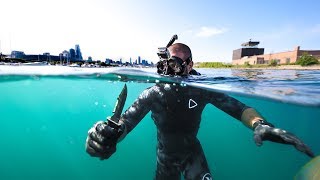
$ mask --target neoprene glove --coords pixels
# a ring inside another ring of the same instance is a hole
[[[253,124],[254,132],[254,139],[257,146],[261,146],[264,140],[267,140],[279,143],[287,144],[291,144],[292,145],[298,150],[306,154],[310,157],[314,157],[314,155],[310,148],[306,145],[298,138],[294,135],[293,134],[281,129],[277,128],[276,128],[271,124],[262,120],[259,120]]]
[[[119,138],[122,135],[124,127],[122,126],[119,128],[115,128],[107,124],[109,122],[99,121],[88,131],[88,135],[86,141],[86,149],[87,153],[94,157],[100,157],[101,160],[106,159],[108,159],[116,150],[116,145]]]

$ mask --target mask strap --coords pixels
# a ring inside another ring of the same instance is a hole
[[[192,60],[192,56],[188,57],[186,60],[186,64],[189,65],[189,64]]]

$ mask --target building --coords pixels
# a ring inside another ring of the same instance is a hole
[[[71,48],[70,47],[69,52],[70,61],[75,61],[76,59],[76,53],[75,49]]]
[[[12,58],[19,59],[23,59],[25,57],[25,53],[22,51],[12,51],[10,57]]]
[[[59,61],[60,57],[59,56],[55,56],[49,54],[51,53],[46,52],[41,55],[41,54],[34,55],[26,54],[22,51],[12,51],[10,57],[12,59],[18,59],[26,61]]]
[[[75,46],[75,59],[78,60],[83,60],[82,53],[81,52],[80,47],[77,43]]]
[[[240,59],[244,57],[248,57],[256,55],[260,55],[264,54],[264,48],[258,48],[258,44],[261,42],[255,41],[251,41],[251,40],[248,42],[246,42],[240,45],[243,47],[239,49],[233,51],[233,60],[235,60]]]
[[[301,51],[300,46],[295,47],[292,51],[280,52],[276,53],[264,54],[264,48],[259,48],[256,46],[260,43],[258,41],[254,42],[250,40],[251,41],[242,44],[243,48],[239,49],[233,51],[233,55],[232,64],[235,65],[242,65],[246,63],[248,63],[252,65],[257,64],[269,64],[271,60],[276,60],[278,64],[286,64],[295,63],[298,59],[299,57],[305,53],[307,53],[310,55],[314,56],[318,59],[320,59],[320,50],[302,50]]]
[[[112,59],[106,58],[105,63],[108,65],[112,65],[114,62]]]

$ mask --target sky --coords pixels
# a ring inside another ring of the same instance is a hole
[[[165,46],[174,34],[178,34],[178,42],[187,44],[192,50],[194,62],[231,62],[233,50],[241,48],[241,44],[249,40],[260,41],[259,48],[265,48],[265,53],[272,53],[293,50],[297,45],[306,50],[320,50],[320,1],[312,0],[262,0],[258,1],[248,0],[200,0],[194,1],[178,0],[39,0],[0,0],[1,7],[0,12],[0,51],[4,54],[9,54],[14,50],[23,51],[27,54],[41,54],[48,51],[53,55],[58,55],[64,50],[69,50],[79,43],[84,60],[91,56],[95,60],[104,60],[108,58],[116,60],[121,58],[125,61],[134,60],[139,56],[144,59],[157,63],[157,48]]]

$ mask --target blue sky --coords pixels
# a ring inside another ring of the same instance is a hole
[[[196,1],[176,0],[70,0],[1,0],[0,19],[1,23],[0,34],[0,50],[5,54],[9,54],[11,50],[20,50],[28,54],[41,54],[47,51],[56,56],[64,50],[68,50],[76,44],[80,45],[84,58],[91,56],[95,59],[103,60],[108,58],[129,60],[129,58],[136,59],[139,54],[142,58],[157,62],[157,47],[166,45],[174,33],[179,36],[178,42],[187,43],[192,49],[194,62],[212,61],[231,62],[233,50],[240,48],[240,44],[250,39],[261,41],[259,47],[265,48],[265,53],[271,53],[291,50],[296,46],[300,45],[302,49],[320,49],[320,1],[310,0],[299,1],[295,0],[263,0],[259,1],[247,0],[200,0]]]

